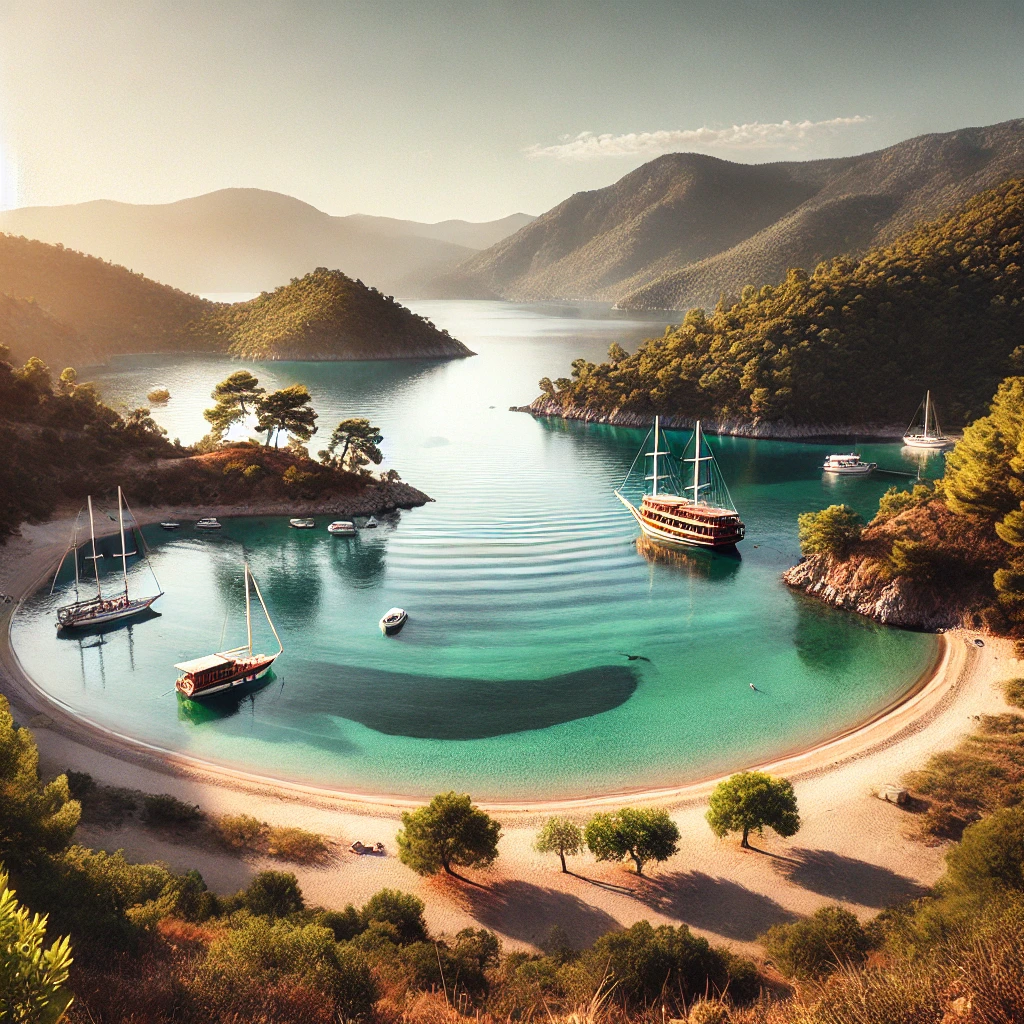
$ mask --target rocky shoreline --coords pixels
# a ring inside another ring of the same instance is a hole
[[[709,433],[758,439],[795,440],[808,440],[855,437],[861,440],[892,441],[902,439],[907,425],[883,424],[789,424],[765,421],[752,422],[734,419],[702,419],[702,429]],[[538,398],[528,406],[510,406],[510,411],[524,412],[535,416],[637,428],[650,427],[652,416],[615,409],[608,412],[581,406],[563,406],[552,398]],[[660,423],[667,429],[692,429],[695,421],[694,417],[663,415]]]

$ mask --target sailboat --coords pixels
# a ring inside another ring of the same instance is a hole
[[[660,449],[660,418],[656,417],[653,429],[654,451],[644,455],[653,460],[652,473],[644,478],[652,484],[650,493],[643,496],[640,506],[636,507],[617,489],[614,493],[633,515],[645,536],[656,542],[670,546],[695,546],[711,548],[730,548],[745,537],[745,528],[733,503],[713,455],[702,434],[700,420],[695,425],[693,458],[683,460],[683,464],[692,463],[692,483],[680,487],[681,495],[663,489],[682,483],[674,474],[671,462],[668,472],[663,472],[660,459],[672,459],[671,451]]]
[[[924,408],[924,418],[923,429],[919,432],[915,431],[916,416],[903,439],[905,446],[921,449],[938,450],[953,444],[951,440],[942,434],[935,409],[930,397],[930,389],[926,394],[923,404]]]
[[[79,572],[77,535],[79,526],[76,520],[71,548],[62,556],[54,578],[54,585],[69,551],[73,551],[75,566],[75,601],[57,609],[57,630],[65,630],[94,627],[135,616],[147,610],[163,593],[157,580],[158,594],[136,599],[130,596],[127,568],[127,559],[131,553],[127,553],[124,522],[124,499],[122,489],[118,486],[118,514],[121,548],[119,555],[114,555],[121,558],[123,574],[123,590],[110,595],[104,595],[100,577],[99,560],[97,553],[93,507],[90,494],[88,501],[91,547],[91,555],[87,557],[93,564],[95,574],[96,596],[82,600],[80,593],[81,581]]]
[[[174,666],[181,673],[176,682],[176,690],[191,700],[199,700],[258,680],[264,677],[283,650],[283,645],[271,619],[257,582],[246,560],[244,567],[247,644],[233,649],[197,658]],[[272,654],[255,654],[253,650],[251,608],[251,589],[254,589],[272,632],[279,645],[278,651]]]

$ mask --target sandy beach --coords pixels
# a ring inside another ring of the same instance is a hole
[[[32,728],[40,748],[43,771],[52,775],[66,768],[90,772],[98,782],[178,796],[211,814],[247,812],[273,824],[298,825],[343,841],[385,842],[388,857],[341,855],[327,868],[299,868],[172,841],[137,822],[118,829],[80,828],[79,842],[125,853],[134,860],[162,860],[175,869],[198,868],[214,890],[232,892],[265,866],[295,870],[309,903],[333,907],[360,902],[385,885],[416,893],[426,901],[429,926],[440,933],[475,924],[495,930],[509,946],[534,946],[557,923],[579,944],[638,920],[687,925],[715,940],[753,952],[756,937],[773,924],[794,919],[827,903],[842,902],[865,919],[887,904],[922,894],[941,875],[944,849],[913,840],[914,814],[879,800],[873,793],[970,732],[979,716],[1006,710],[999,683],[1018,672],[1010,643],[986,638],[984,648],[974,647],[972,635],[958,631],[941,636],[939,658],[926,678],[897,706],[847,734],[763,767],[793,780],[804,825],[792,840],[754,839],[757,850],[741,851],[737,838],[714,839],[703,817],[714,780],[655,792],[547,803],[485,805],[504,824],[499,859],[492,870],[467,873],[478,885],[418,877],[396,859],[394,838],[402,809],[419,801],[345,794],[264,780],[145,748],[88,725],[49,701],[23,674],[9,643],[9,625],[16,601],[42,584],[66,545],[70,520],[26,526],[0,550],[0,590],[14,599],[0,606],[0,687],[12,703],[18,722]],[[556,857],[538,855],[531,846],[544,817],[557,811],[584,822],[593,808],[625,804],[656,804],[668,808],[683,834],[679,853],[641,879],[622,866],[595,863],[589,855],[569,859],[571,874],[562,874]],[[139,510],[139,521],[158,521],[168,510]]]

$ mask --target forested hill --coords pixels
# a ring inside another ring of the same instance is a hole
[[[457,357],[473,355],[467,347],[393,299],[339,272],[318,267],[314,272],[247,302],[222,307],[209,319],[230,342],[230,353],[246,359],[306,359],[310,360]]]
[[[58,246],[0,233],[0,340],[19,359],[37,356],[56,368],[100,362],[115,354],[196,351],[227,352],[246,359],[319,359],[449,358],[473,354],[460,343],[391,298],[337,271],[320,270],[241,305],[214,303],[158,283],[125,268]]]
[[[887,246],[870,251],[858,261],[843,256],[820,264],[811,274],[792,269],[780,286],[747,287],[737,304],[689,311],[682,325],[644,343],[631,357],[613,345],[612,361],[598,365],[576,360],[572,378],[540,382],[544,392],[534,411],[587,410],[603,413],[664,414],[752,424],[886,424],[908,422],[926,388],[931,388],[948,425],[961,424],[983,413],[1000,379],[1024,367],[1024,180],[1011,180],[967,202],[957,213],[915,229]]]
[[[474,297],[484,293],[516,300],[593,299],[617,302],[621,307],[682,309],[716,303],[722,293],[737,295],[745,284],[779,283],[790,266],[811,266],[839,254],[856,253],[889,242],[921,221],[945,215],[973,196],[1009,178],[1024,175],[1024,119],[992,126],[917,137],[878,152],[843,159],[746,165],[689,153],[667,155],[649,162],[605,189],[576,194],[511,236],[463,262],[445,283],[446,294]]]
[[[103,357],[118,353],[204,349],[216,345],[216,339],[198,327],[203,315],[214,308],[214,303],[158,283],[125,268],[63,247],[0,233],[0,293],[25,300],[34,300],[48,315],[78,334]],[[11,349],[18,354],[27,347],[14,340]],[[80,362],[74,350],[66,356],[65,362]],[[27,355],[41,355],[40,349],[30,346]]]

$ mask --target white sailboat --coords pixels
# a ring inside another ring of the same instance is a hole
[[[118,486],[118,510],[123,582],[123,590],[109,596],[104,595],[101,581],[96,544],[94,516],[91,495],[88,499],[91,547],[91,557],[95,574],[96,596],[82,600],[80,593],[80,580],[77,545],[78,524],[76,519],[72,544],[68,551],[73,552],[75,567],[75,601],[58,609],[56,626],[58,630],[65,630],[94,627],[135,616],[148,609],[163,593],[157,580],[158,593],[144,598],[132,598],[129,593],[126,542],[124,524],[124,499],[122,490]],[[54,580],[54,585],[68,552],[66,550],[58,565]]]
[[[912,448],[931,450],[938,450],[950,446],[953,442],[942,434],[933,403],[931,402],[929,389],[922,404],[924,408],[924,416],[923,429],[915,432],[916,416],[903,439],[905,445]]]
[[[175,668],[181,673],[176,682],[177,691],[191,700],[197,700],[254,682],[266,676],[275,660],[283,653],[283,645],[272,621],[256,580],[246,561],[244,568],[247,645],[176,664]],[[274,654],[253,654],[250,584],[255,591],[271,630],[280,647]]]

